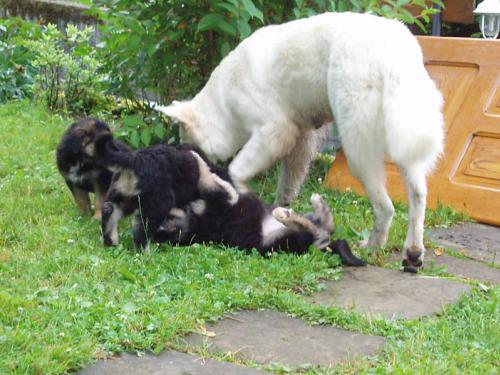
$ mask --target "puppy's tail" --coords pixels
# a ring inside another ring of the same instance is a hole
[[[107,133],[99,136],[95,141],[95,159],[102,165],[109,167],[117,166],[118,167],[130,168],[132,160],[131,151],[127,146],[120,142],[116,141],[111,133]]]
[[[351,249],[348,244],[346,240],[336,240],[331,242],[327,249],[331,250],[333,254],[338,254],[340,258],[343,265],[357,267],[366,266],[366,262],[362,259],[358,258],[352,253]]]

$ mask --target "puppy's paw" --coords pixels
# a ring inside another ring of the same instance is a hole
[[[180,230],[185,231],[188,227],[188,217],[186,213],[183,209],[178,208],[174,208],[169,211],[169,216],[164,220],[159,229],[160,231],[168,233],[173,233]]]
[[[319,249],[323,249],[327,248],[330,242],[330,234],[328,231],[322,230],[318,230],[315,236],[314,245],[316,247]]]
[[[216,174],[212,174],[214,182],[222,189],[225,190],[228,195],[228,202],[230,205],[234,205],[238,202],[239,198],[239,195],[236,189],[229,182],[224,180]]]
[[[193,213],[198,216],[203,215],[206,209],[206,201],[202,199],[198,199],[190,203],[190,206]]]
[[[198,165],[199,173],[198,187],[202,190],[211,190],[215,188],[216,184],[211,171],[207,163],[203,159],[200,155],[193,151],[190,151],[196,160]]]
[[[97,221],[102,221],[102,214],[101,210],[96,210],[94,214],[94,219],[99,220]]]
[[[324,204],[326,204],[326,203],[319,193],[313,193],[311,196],[310,201],[314,209],[316,209],[320,207]]]
[[[335,228],[332,211],[327,203],[319,194],[315,193],[310,197],[311,204],[313,208],[313,215],[314,221],[321,229],[331,233]]]
[[[168,214],[174,218],[182,220],[186,218],[186,213],[183,209],[177,208],[172,208]]]
[[[292,211],[293,210],[282,207],[277,207],[272,211],[272,215],[279,221],[286,221],[292,215]]]

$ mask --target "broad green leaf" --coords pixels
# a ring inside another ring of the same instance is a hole
[[[253,0],[241,0],[245,9],[250,15],[252,18],[254,17],[258,18],[262,23],[263,21],[263,12],[258,9],[257,9],[252,1]]]
[[[229,34],[232,36],[236,36],[237,34],[236,28],[225,20],[222,20],[218,25],[218,29],[222,31],[227,34]]]
[[[231,50],[231,47],[227,41],[224,41],[220,47],[221,57],[225,57]]]
[[[146,127],[141,130],[141,139],[142,143],[146,146],[149,146],[151,141],[151,132],[149,128],[147,127]]]
[[[140,144],[140,139],[139,132],[136,130],[134,130],[131,135],[130,137],[130,141],[131,145],[135,148],[138,148]]]
[[[239,13],[238,9],[234,6],[234,5],[223,2],[220,2],[214,5],[215,8],[220,8],[228,11],[232,15],[237,17]]]
[[[397,0],[396,6],[397,5],[399,7],[401,7],[410,3],[412,1],[410,0]]]
[[[221,21],[225,21],[225,17],[223,15],[216,13],[211,13],[206,15],[199,21],[197,30],[199,31],[214,30],[216,29]]]
[[[165,128],[164,128],[163,124],[159,123],[154,127],[153,132],[156,137],[160,139],[164,139],[163,138],[166,132]]]
[[[129,128],[135,128],[140,126],[143,125],[143,118],[137,115],[132,115],[124,118],[122,122],[123,122],[123,125]]]
[[[302,7],[302,6],[304,2],[304,0],[295,0],[295,4],[298,8]]]
[[[245,20],[241,20],[241,19],[237,22],[238,28],[238,30],[241,37],[241,39],[243,39],[247,37],[251,34],[251,28],[247,21]]]

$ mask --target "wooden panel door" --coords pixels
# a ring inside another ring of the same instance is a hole
[[[418,37],[422,47],[427,70],[435,81],[443,94],[445,101],[444,110],[446,139],[445,152],[437,167],[428,179],[428,204],[431,208],[439,202],[465,212],[478,221],[500,225],[500,40],[491,40],[456,38]],[[336,189],[351,187],[359,193],[363,192],[361,185],[349,172],[344,155],[340,151],[328,174],[326,181],[327,185]],[[406,200],[405,186],[396,166],[388,160],[386,166],[388,190],[392,198],[398,200]]]

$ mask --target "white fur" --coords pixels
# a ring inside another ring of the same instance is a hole
[[[275,241],[280,237],[287,231],[287,227],[276,219],[272,214],[266,214],[262,222],[262,238],[263,246],[267,246]]]
[[[108,221],[107,221],[105,230],[106,232],[110,237],[112,245],[114,246],[118,245],[119,240],[118,231],[118,223],[123,216],[123,211],[117,206],[113,204],[113,211]]]
[[[424,67],[421,50],[416,39],[401,22],[366,14],[328,13],[280,25],[264,27],[245,40],[220,63],[203,89],[190,101],[176,102],[159,110],[183,123],[184,139],[195,143],[210,157],[225,160],[235,155],[229,170],[237,190],[246,190],[248,180],[281,159],[283,167],[277,197],[278,204],[287,204],[294,198],[304,178],[316,146],[314,128],[331,119],[335,119],[351,171],[363,184],[374,209],[375,223],[368,246],[381,246],[385,244],[394,209],[386,191],[383,163],[386,154],[400,167],[407,184],[410,204],[409,225],[405,247],[415,246],[423,250],[423,226],[426,196],[426,175],[443,149],[443,121],[441,112],[442,98]]]

